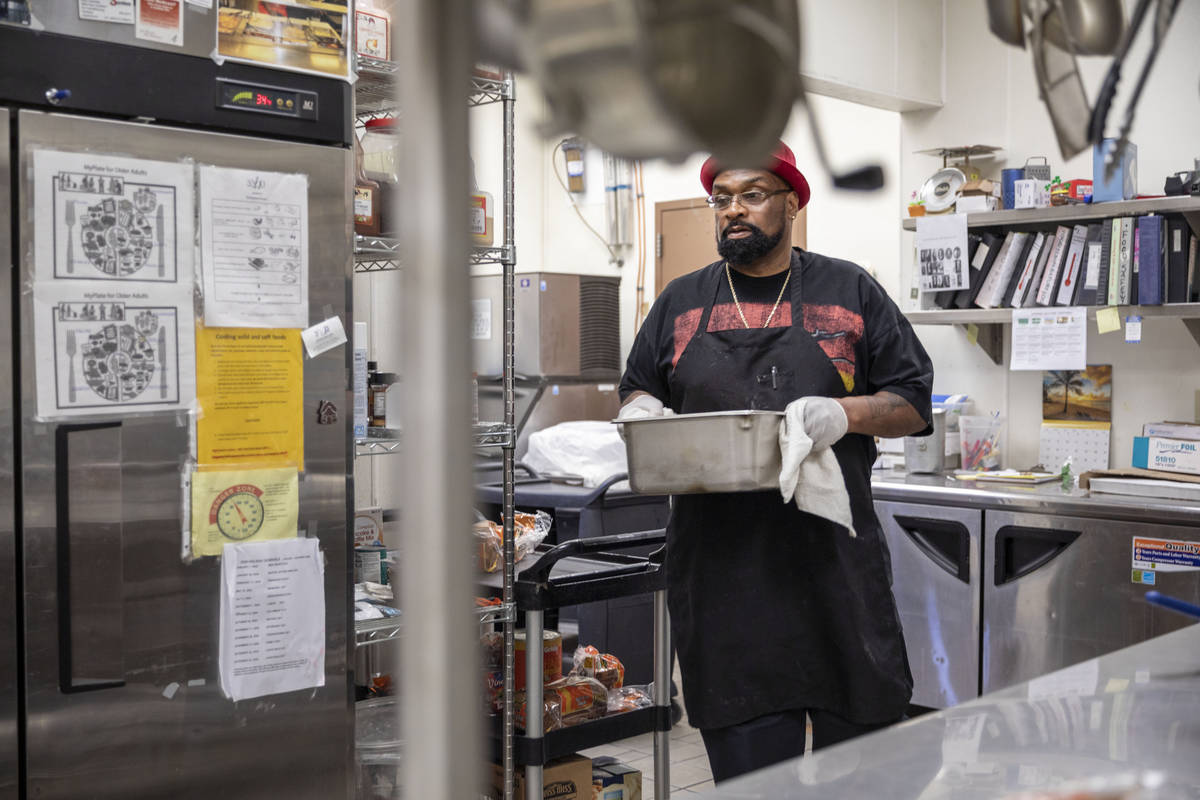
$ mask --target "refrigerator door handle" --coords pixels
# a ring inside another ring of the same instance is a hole
[[[110,429],[120,429],[121,421],[100,423],[58,425],[56,432],[55,450],[58,637],[60,692],[69,694],[124,686],[120,634],[123,621],[119,612],[122,590],[120,527],[116,522],[116,568],[110,563],[93,558],[99,554],[97,548],[106,546],[114,531],[114,523],[87,524],[90,536],[80,539],[87,542],[87,555],[92,557],[80,573],[73,574],[71,504],[71,435]],[[88,597],[88,618],[83,626],[73,627],[73,588],[88,580],[107,581],[114,590],[108,597]],[[88,486],[77,498],[81,501],[92,500],[94,491],[106,489],[101,477],[96,484]],[[115,621],[117,637],[114,648],[112,618],[97,620],[115,605],[119,606]],[[94,474],[102,473],[105,468],[86,458]],[[78,672],[102,675],[111,671],[108,677],[81,677]],[[83,640],[82,647],[76,647],[76,633]]]
[[[903,531],[924,554],[939,567],[962,582],[970,584],[970,535],[967,529],[962,523],[950,520],[897,515],[893,518]]]
[[[994,583],[998,586],[1014,581],[1027,575],[1047,564],[1064,551],[1081,535],[1080,531],[1005,525],[997,530],[995,536],[995,560]]]

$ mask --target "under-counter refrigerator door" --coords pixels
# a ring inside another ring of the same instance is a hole
[[[901,620],[907,653],[914,680],[913,705],[944,709],[979,695],[980,547],[982,516],[978,509],[958,508],[879,501],[874,504],[891,553],[894,592]]]
[[[19,618],[17,568],[15,557],[14,459],[12,334],[11,315],[12,242],[8,214],[0,220],[0,380],[5,386],[0,392],[0,800],[16,800],[19,791],[18,698],[18,662],[17,622]],[[0,178],[0,191],[5,199],[0,205],[0,209],[8,210],[12,187],[9,149],[10,111],[0,106]]]
[[[1200,543],[1200,528],[991,510],[985,512],[984,563],[984,638],[983,691],[1001,689],[1183,627],[1191,622],[1186,618],[1144,602],[1144,593],[1152,588],[1194,603],[1200,602],[1200,583],[1197,570],[1171,571],[1170,566],[1156,563],[1156,569],[1134,569],[1135,544],[1162,542]]]
[[[189,456],[189,414],[170,411],[138,416],[111,412],[73,417],[38,417],[37,384],[48,377],[38,357],[30,282],[35,260],[35,174],[31,167],[34,152],[56,150],[307,174],[309,219],[309,316],[313,322],[335,314],[348,321],[347,292],[350,275],[350,162],[345,150],[139,124],[24,111],[16,115],[20,249],[20,428],[26,732],[26,796],[43,800],[130,798],[345,798],[353,792],[353,707],[348,670],[348,515],[349,415],[342,413],[345,424],[305,425],[305,471],[300,480],[299,523],[302,534],[318,537],[325,562],[325,686],[234,703],[224,697],[218,683],[219,558],[200,558],[188,564],[181,557],[184,470]],[[64,215],[76,223],[56,246],[73,249],[73,275],[112,267],[120,275],[146,268],[159,275],[153,256],[137,261],[138,236],[161,236],[157,219],[139,228],[131,208],[81,202]],[[146,352],[122,313],[109,336],[65,343],[71,374],[54,384],[81,398],[110,386],[107,375],[124,376],[117,391],[162,393],[158,381],[138,382],[137,358]],[[304,362],[304,420],[316,422],[319,400],[349,410],[345,348]],[[90,321],[100,313],[86,305],[61,312]],[[68,175],[54,179],[69,187],[84,179]],[[91,223],[87,237],[79,229],[85,216]],[[90,347],[87,365],[74,357]]]

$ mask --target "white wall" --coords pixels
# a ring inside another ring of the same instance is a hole
[[[799,0],[802,38],[802,71],[810,90],[876,107],[900,111],[942,105],[943,0]]]
[[[1048,156],[1054,173],[1065,179],[1092,177],[1091,151],[1063,163],[1045,107],[1039,101],[1029,53],[1002,44],[987,29],[985,6],[982,2],[950,2],[946,4],[946,87],[942,109],[903,113],[901,129],[903,198],[895,216],[902,214],[903,199],[941,164],[913,151],[928,147],[980,143],[1004,147],[1005,160],[984,163],[985,173],[998,178],[1001,167],[1022,165],[1029,156]],[[1146,320],[1141,345],[1125,345],[1120,332],[1099,336],[1092,325],[1089,332],[1089,363],[1114,365],[1114,416],[1111,463],[1115,466],[1129,465],[1132,440],[1145,420],[1194,418],[1194,392],[1200,385],[1200,349],[1179,320]],[[1140,101],[1130,139],[1139,147],[1139,192],[1160,195],[1166,174],[1189,167],[1200,152],[1200,101],[1195,93],[1200,67],[1195,44],[1200,41],[1200,3],[1182,3]],[[975,398],[977,410],[1005,413],[1009,419],[1009,465],[1022,468],[1037,461],[1041,373],[1012,371],[994,365],[957,330],[923,325],[917,330],[936,363],[935,392],[967,391]],[[1125,99],[1148,49],[1148,23],[1126,63],[1122,88],[1109,120],[1110,134],[1124,117]],[[1081,59],[1081,70],[1089,98],[1093,100],[1108,66],[1108,58]],[[911,234],[906,234],[900,256],[907,287],[911,268]]]
[[[877,272],[883,285],[893,292],[900,283],[895,258],[901,235],[893,220],[899,196],[899,114],[824,97],[814,97],[813,103],[826,129],[826,139],[835,167],[846,168],[868,162],[881,163],[888,181],[884,191],[866,194],[834,190],[828,173],[818,166],[802,108],[796,112],[782,137],[795,151],[798,163],[814,190],[808,210],[808,248],[854,261]],[[621,269],[611,265],[608,251],[581,223],[550,168],[554,141],[545,142],[541,163],[544,204],[541,261],[530,258],[528,248],[518,254],[519,271],[533,269],[538,262],[550,271],[621,275],[622,351],[627,352],[632,342],[636,295],[635,254],[625,251],[626,263]],[[699,154],[678,165],[657,161],[644,163],[646,222],[646,300],[654,299],[654,203],[704,196],[698,173],[705,156]],[[598,231],[605,232],[602,154],[591,148],[587,156],[588,190],[576,199],[583,214]],[[527,166],[521,175],[535,171]],[[559,171],[564,170],[559,154]]]

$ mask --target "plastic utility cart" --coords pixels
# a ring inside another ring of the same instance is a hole
[[[514,505],[524,511],[544,510],[552,515],[554,521],[547,542],[551,544],[623,533],[660,529],[666,526],[670,512],[668,496],[637,495],[630,490],[624,474],[613,475],[597,487],[588,488],[532,475],[514,481]],[[602,651],[619,655],[625,667],[627,683],[640,684],[653,680],[653,654],[650,647],[653,619],[652,599],[649,594],[632,594],[600,602],[585,603],[562,614],[563,619],[578,621],[579,644],[592,644]],[[500,519],[503,486],[498,480],[477,484],[475,492],[477,507],[489,519]],[[647,555],[658,546],[645,546],[625,551],[637,555]]]
[[[514,739],[515,762],[524,767],[527,800],[542,800],[543,768],[548,761],[585,749],[647,733],[654,732],[654,800],[669,798],[670,664],[669,622],[666,601],[666,576],[662,561],[666,536],[665,530],[658,530],[574,539],[552,547],[541,547],[524,561],[531,565],[520,571],[515,582],[515,606],[524,613],[527,642],[542,642],[545,612],[562,606],[596,602],[649,593],[653,594],[653,706],[612,715],[550,732],[543,731],[543,654],[540,646],[526,648],[526,731]],[[650,547],[657,548],[650,556],[628,553]],[[483,585],[494,588],[486,578]],[[498,729],[495,744],[500,745]]]

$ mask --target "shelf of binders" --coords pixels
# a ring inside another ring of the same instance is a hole
[[[1061,298],[1073,272],[1064,266],[1070,260],[1089,272],[1106,261],[1088,260],[1088,253],[1105,253],[1120,234],[1116,221],[1122,219],[1129,253],[1133,253],[1144,220],[1165,220],[1157,225],[1158,245],[1148,245],[1161,254],[1161,281],[1153,299],[1176,300],[1168,304],[1138,303],[1136,254],[1131,267],[1122,262],[1121,276],[1128,274],[1135,282],[1127,302],[1128,284],[1121,291],[1122,303],[1106,304],[1103,286],[1097,299],[1089,298],[1090,318],[1101,308],[1116,305],[1120,317],[1172,318],[1181,320],[1191,335],[1200,343],[1200,304],[1196,300],[1195,251],[1200,228],[1200,198],[1185,196],[971,214],[967,215],[968,228],[983,236],[1001,258],[1016,253],[1023,236],[1025,246],[1019,259],[1007,259],[999,284],[992,281],[997,273],[990,256],[982,264],[972,263],[972,302],[977,291],[975,270],[979,269],[988,302],[978,301],[993,308],[966,308],[961,292],[951,303],[960,307],[906,312],[911,324],[950,324],[967,326],[968,333],[997,365],[1003,362],[1003,325],[1012,321],[1014,306],[1027,308],[1048,307],[1066,304]],[[1050,283],[1049,302],[1040,295],[1034,303],[1030,291],[1046,292],[1046,283],[1039,283],[1044,272]],[[1110,268],[1100,265],[1099,281],[1105,281]],[[1080,289],[1074,290],[1074,305],[1080,305]],[[905,220],[905,229],[915,229],[915,220]],[[1022,290],[1028,276],[1034,282]],[[1113,222],[1110,240],[1107,224]]]

